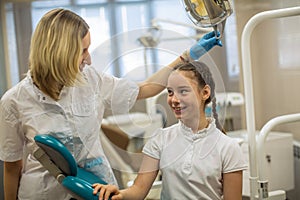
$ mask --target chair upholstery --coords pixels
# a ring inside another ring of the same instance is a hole
[[[98,183],[107,184],[104,181],[92,173],[85,170],[81,168],[77,165],[75,160],[73,156],[65,146],[59,140],[54,137],[50,135],[44,134],[36,135],[34,139],[39,148],[34,152],[34,156],[55,178],[73,197],[79,200],[89,200],[98,199],[98,195],[94,195],[92,185],[94,183]]]

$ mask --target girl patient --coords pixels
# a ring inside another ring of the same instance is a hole
[[[117,200],[126,199],[130,200],[139,199],[144,199],[148,193],[160,169],[162,173],[162,186],[161,199],[211,199],[238,200],[242,199],[242,171],[247,167],[242,155],[241,149],[238,143],[233,139],[226,135],[219,122],[216,110],[215,85],[212,75],[208,67],[203,62],[195,61],[175,67],[168,79],[167,86],[168,96],[167,101],[179,122],[171,127],[157,130],[153,137],[147,142],[143,149],[144,158],[139,173],[132,186],[123,190],[119,190],[115,185],[108,185],[94,184],[94,194],[100,192],[99,199],[108,199]],[[212,101],[213,118],[205,116],[205,107]]]

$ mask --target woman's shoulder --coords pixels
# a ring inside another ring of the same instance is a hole
[[[98,71],[92,66],[88,66],[84,68],[82,73],[84,77],[86,80],[90,80],[99,79],[101,77],[102,73]]]
[[[83,73],[84,77],[88,78],[89,79],[99,79],[99,78],[101,79],[105,77],[106,79],[106,77],[111,78],[116,78],[113,75],[106,73],[102,71],[96,69],[96,68],[92,66],[88,66],[84,68]]]
[[[24,98],[23,94],[27,89],[29,85],[27,78],[27,77],[25,78],[15,85],[7,90],[3,95],[1,98],[1,103],[6,102],[11,102],[17,99],[21,99]]]
[[[123,78],[118,78],[111,74],[101,71],[98,70],[92,66],[87,66],[89,67],[85,67],[83,73],[84,78],[91,84],[94,85],[108,85],[116,83],[120,80],[127,80]]]
[[[16,115],[19,111],[20,106],[27,104],[26,101],[28,101],[28,95],[26,95],[30,92],[28,89],[29,85],[29,81],[25,78],[14,86],[6,91],[1,98],[0,103],[0,109],[3,115]]]

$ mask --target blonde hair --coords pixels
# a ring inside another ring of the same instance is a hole
[[[79,60],[82,53],[82,39],[85,37],[89,30],[88,24],[78,15],[68,10],[62,9],[53,9],[44,15],[38,24],[32,36],[30,49],[29,62],[29,67],[34,84],[40,89],[55,100],[58,100],[61,87],[65,86],[69,87],[74,86],[76,82],[81,79],[79,75]]]

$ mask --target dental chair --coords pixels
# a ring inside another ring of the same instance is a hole
[[[54,137],[50,135],[42,135],[35,135],[34,139],[39,148],[33,153],[34,156],[55,178],[73,197],[79,200],[96,200],[99,198],[98,195],[94,195],[92,185],[94,183],[108,184],[92,173],[85,170],[77,166],[75,159],[66,147],[59,140]]]

